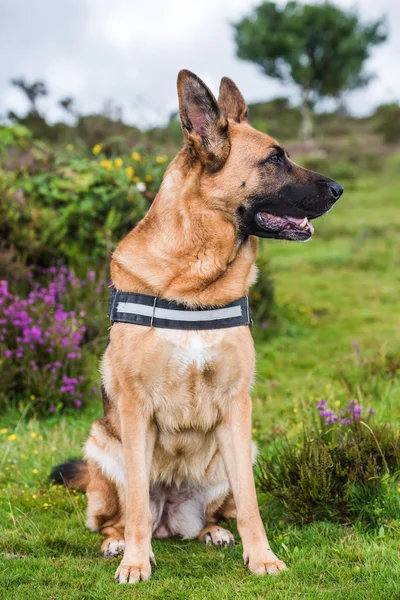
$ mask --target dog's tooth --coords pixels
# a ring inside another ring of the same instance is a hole
[[[300,224],[300,225],[301,228],[305,228],[307,226],[308,222],[307,216]]]

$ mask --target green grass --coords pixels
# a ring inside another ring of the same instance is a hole
[[[100,414],[100,405],[95,405],[77,417],[53,418],[44,422],[17,420],[15,412],[1,418],[0,425],[9,431],[0,434],[0,560],[1,566],[0,597],[9,599],[107,599],[112,598],[193,599],[264,598],[285,600],[289,598],[351,600],[400,598],[400,566],[398,546],[400,520],[385,520],[375,532],[324,522],[298,527],[281,521],[278,512],[264,510],[263,515],[273,549],[289,565],[289,571],[275,578],[258,578],[250,575],[242,564],[240,542],[232,549],[216,550],[197,543],[174,540],[153,543],[158,564],[150,581],[135,587],[115,585],[113,575],[119,560],[106,561],[99,556],[100,537],[84,528],[85,496],[48,485],[47,476],[52,465],[79,453],[91,420]],[[309,244],[261,242],[262,252],[269,256],[276,287],[278,321],[269,323],[266,331],[255,331],[258,354],[257,380],[254,391],[254,434],[261,444],[266,436],[281,429],[295,436],[318,398],[325,397],[334,403],[343,402],[350,396],[343,380],[353,381],[356,397],[376,410],[378,419],[395,418],[400,415],[400,386],[396,374],[389,379],[368,375],[358,366],[352,343],[357,340],[363,357],[373,360],[387,352],[395,352],[400,346],[399,275],[400,263],[400,164],[399,157],[391,157],[382,175],[364,175],[340,201],[334,211],[316,223],[315,239]]]

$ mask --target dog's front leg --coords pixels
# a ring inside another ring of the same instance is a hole
[[[247,393],[242,396],[232,399],[226,419],[218,428],[218,443],[232,489],[237,510],[237,526],[243,545],[243,557],[251,572],[261,575],[266,573],[275,574],[286,568],[285,564],[277,558],[270,548],[258,508],[252,465],[251,414],[251,399]]]
[[[125,547],[124,556],[116,572],[115,579],[121,583],[135,583],[148,580],[151,574],[151,563],[156,564],[151,546],[152,528],[152,518],[149,501],[149,477],[155,438],[155,433],[145,415],[143,403],[137,395],[131,392],[121,395],[120,403],[121,438],[125,465],[126,487],[126,496]]]

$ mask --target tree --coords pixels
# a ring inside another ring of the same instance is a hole
[[[40,80],[35,81],[30,84],[23,78],[11,79],[11,84],[20,89],[25,93],[31,105],[31,112],[39,114],[36,103],[38,98],[48,95],[48,91],[44,82]]]
[[[234,25],[238,57],[256,63],[267,76],[278,79],[285,83],[294,83],[299,86],[301,94],[303,123],[302,128],[303,137],[308,138],[313,133],[312,110],[322,98],[329,97],[339,99],[344,91],[351,90],[367,85],[373,75],[362,70],[364,63],[369,56],[372,48],[387,39],[386,24],[384,16],[370,24],[362,24],[356,12],[344,10],[328,2],[321,4],[302,4],[296,1],[290,1],[283,7],[268,1],[255,8],[253,13]]]
[[[63,98],[59,100],[58,104],[71,116],[75,117],[77,116],[77,112],[74,105],[75,105],[75,100],[71,97],[68,96]]]

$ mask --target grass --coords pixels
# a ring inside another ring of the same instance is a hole
[[[0,561],[1,567],[0,596],[9,599],[89,599],[130,598],[220,600],[228,598],[338,600],[400,598],[400,577],[398,543],[400,520],[385,520],[375,531],[325,522],[315,523],[301,527],[282,522],[273,508],[262,512],[273,549],[291,568],[277,578],[258,578],[250,575],[242,564],[240,542],[234,548],[218,551],[195,542],[173,540],[153,543],[158,565],[154,568],[151,580],[134,588],[114,584],[113,575],[119,560],[106,561],[99,556],[100,537],[84,528],[85,496],[48,485],[47,476],[52,465],[79,453],[91,420],[100,414],[100,404],[87,408],[79,419],[71,415],[42,422],[25,420],[12,413],[1,417],[0,449]],[[274,432],[283,429],[295,436],[318,398],[325,397],[331,402],[344,402],[352,391],[360,401],[376,410],[379,419],[398,418],[400,411],[400,386],[396,371],[389,379],[376,373],[382,357],[400,347],[400,313],[398,309],[398,276],[400,264],[400,210],[398,204],[400,185],[399,156],[389,159],[384,173],[378,176],[363,175],[344,196],[332,213],[317,222],[315,239],[308,245],[262,242],[262,252],[269,256],[276,285],[277,321],[272,319],[265,331],[255,331],[258,354],[257,380],[254,391],[254,435],[261,444]],[[362,357],[372,359],[372,368],[360,366],[352,344],[357,341]]]

